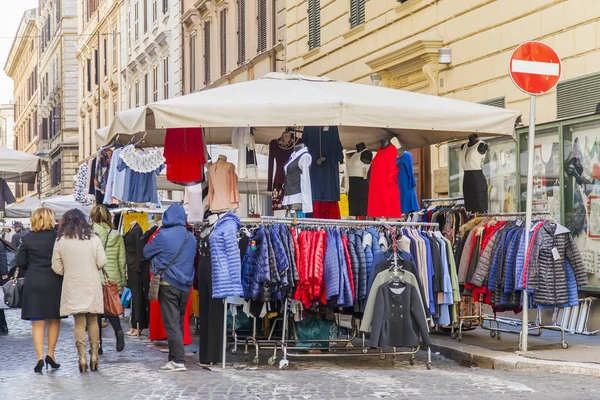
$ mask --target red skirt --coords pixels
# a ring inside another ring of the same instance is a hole
[[[159,300],[154,301],[150,301],[150,312],[149,335],[151,341],[167,340],[167,337],[160,309]],[[184,345],[192,344],[192,338],[190,329],[191,303],[192,296],[190,288],[190,300],[187,304],[184,320]]]

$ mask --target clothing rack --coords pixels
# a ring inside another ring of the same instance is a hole
[[[453,202],[464,201],[464,197],[450,197],[446,198],[438,198],[426,199],[422,199],[422,203],[429,203],[448,202]]]
[[[282,350],[283,356],[279,363],[279,369],[287,369],[289,365],[288,356],[298,357],[365,356],[379,356],[383,361],[389,354],[395,364],[397,355],[410,355],[409,363],[414,365],[415,355],[420,349],[420,345],[404,352],[394,347],[391,351],[385,351],[381,348],[373,349],[367,346],[364,332],[362,336],[362,344],[356,348],[352,343],[357,336],[356,330],[347,339],[327,340],[289,340],[287,336],[289,320],[288,316],[289,304],[289,299],[285,298],[282,325],[282,340],[272,340],[274,329],[272,329],[268,339],[263,341],[256,339],[256,318],[254,324],[253,336],[246,339],[245,344],[245,357],[249,355],[248,347],[250,342],[255,347],[256,353],[253,364],[258,364],[260,349],[273,350],[273,355],[268,361],[270,365],[275,365],[278,350]],[[296,218],[263,216],[258,218],[240,218],[240,224],[245,225],[267,223],[277,223],[295,226],[309,225],[318,226],[371,227],[375,226],[388,227],[406,227],[438,229],[439,223],[375,220],[371,221],[342,219],[336,220],[309,218]],[[315,354],[305,353],[306,347],[289,346],[291,343],[316,342],[339,343],[344,346],[336,346],[332,352]],[[227,340],[227,318],[228,300],[223,298],[224,305],[223,341],[222,358],[222,369],[226,368]],[[235,330],[235,319],[232,328],[232,335],[234,340],[233,355],[237,352],[238,339]],[[431,369],[431,349],[428,347],[428,356],[427,369]],[[299,352],[289,352],[289,350],[296,350]]]
[[[478,302],[479,315],[474,315],[458,317],[458,332],[456,332],[456,327],[454,323],[451,327],[451,337],[461,342],[463,337],[463,327],[466,321],[476,321],[482,329],[490,331],[490,337],[501,341],[501,333],[518,334],[519,338],[518,349],[522,350],[523,330],[518,330],[502,329],[500,323],[504,321],[493,316],[483,315],[482,308],[482,299],[480,298]],[[568,344],[565,339],[565,330],[562,326],[544,325],[541,324],[541,314],[539,309],[535,323],[528,327],[528,335],[537,337],[541,336],[544,329],[557,331],[561,333],[561,346],[564,350],[568,348]],[[526,218],[526,212],[514,212],[512,213],[484,213],[475,215],[478,217],[504,218]],[[546,211],[534,211],[531,216],[538,216],[549,215],[550,213]],[[489,321],[489,327],[485,327],[484,321]],[[491,326],[495,323],[496,327]],[[531,333],[532,330],[537,332]]]
[[[240,221],[242,225],[246,224],[267,223],[277,223],[293,225],[325,225],[346,226],[353,227],[362,226],[367,227],[376,226],[419,227],[439,228],[439,223],[417,222],[392,221],[380,220],[371,220],[373,221],[343,219],[335,220],[327,219],[305,218],[273,217],[265,216],[258,218],[241,218]]]

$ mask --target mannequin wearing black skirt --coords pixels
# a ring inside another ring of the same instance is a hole
[[[199,260],[198,267],[198,290],[200,306],[199,311],[199,363],[206,365],[221,363],[222,358],[223,314],[223,299],[212,299],[212,265],[209,240],[209,234],[212,227],[204,230],[200,235],[198,239]]]
[[[129,336],[139,336],[142,330],[148,328],[149,322],[148,303],[147,299],[149,282],[148,263],[144,263],[142,254],[144,241],[142,228],[136,223],[130,229],[124,236],[124,240],[126,251],[126,255],[128,279],[128,285],[131,291],[131,330],[126,334]]]

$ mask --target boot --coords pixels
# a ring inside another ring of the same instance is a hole
[[[86,344],[84,343],[82,344],[77,344],[77,351],[79,359],[78,361],[79,369],[81,373],[87,372],[88,367],[87,363]]]
[[[90,370],[93,371],[97,371],[98,369],[98,359],[100,346],[99,343],[92,343],[94,342],[90,343],[91,349],[90,366]]]

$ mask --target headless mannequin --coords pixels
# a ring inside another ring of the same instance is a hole
[[[478,141],[479,139],[477,134],[470,134],[468,138],[468,143],[461,146],[461,150],[465,145],[469,147],[469,148],[474,146]],[[482,155],[487,153],[489,147],[487,143],[483,142],[481,142],[477,148],[477,151]]]
[[[363,142],[356,144],[356,149],[358,153],[361,153],[360,158],[363,163],[367,164],[371,164],[373,157],[373,152],[369,150],[366,149],[366,146],[364,142]],[[367,150],[365,151],[362,150]]]
[[[380,140],[382,150],[388,147],[391,143],[390,138],[388,137],[386,137]]]

